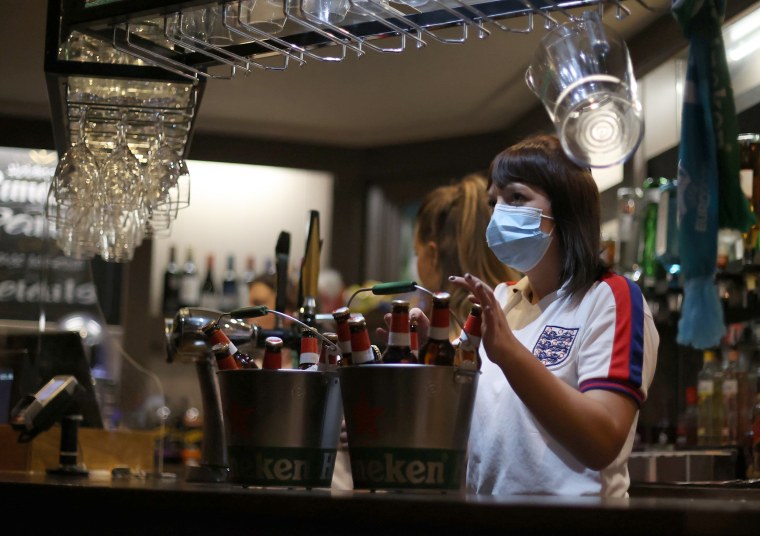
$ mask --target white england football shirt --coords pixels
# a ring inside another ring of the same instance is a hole
[[[511,287],[501,283],[494,291],[516,336],[558,378],[582,392],[592,389],[608,389],[625,394],[640,404],[645,400],[655,369],[659,339],[650,311],[638,286],[622,276],[610,273],[593,285],[582,301],[573,303],[561,288],[534,305],[525,296],[528,286],[527,277]],[[488,359],[481,345],[482,373],[478,385],[469,441],[467,479],[468,492],[484,494],[536,494],[626,496],[630,481],[627,468],[627,461],[633,446],[637,417],[633,423],[624,447],[614,462],[601,471],[591,470],[579,462],[541,427],[511,388],[501,370]]]

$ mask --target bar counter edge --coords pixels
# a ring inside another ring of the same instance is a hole
[[[2,534],[9,529],[35,534],[50,530],[57,534],[211,534],[357,534],[364,535],[387,534],[532,534],[658,535],[757,534],[760,527],[760,490],[750,490],[723,496],[720,490],[701,494],[685,493],[680,497],[662,490],[649,496],[635,496],[625,499],[604,499],[596,497],[486,496],[436,492],[340,491],[325,489],[249,488],[229,483],[190,483],[181,478],[167,479],[139,476],[112,478],[110,474],[92,474],[88,477],[59,477],[37,472],[0,471],[0,493],[3,515]]]

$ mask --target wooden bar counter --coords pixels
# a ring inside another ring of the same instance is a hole
[[[247,488],[229,483],[191,483],[182,478],[158,478],[141,475],[113,476],[109,471],[91,471],[88,477],[63,477],[28,471],[0,471],[0,493],[3,516],[0,534],[136,534],[291,534],[422,535],[435,534],[624,535],[760,535],[760,489],[730,486],[645,486],[632,488],[631,498],[614,500],[589,497],[572,498],[537,496],[478,496],[453,493],[341,491],[325,489],[275,489]]]

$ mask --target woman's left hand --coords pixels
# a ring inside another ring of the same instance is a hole
[[[505,316],[491,288],[477,277],[466,273],[464,277],[456,276],[449,277],[449,281],[470,291],[471,295],[470,299],[475,303],[480,303],[482,310],[481,341],[490,360],[500,366],[504,364],[514,344],[520,344],[515,338],[508,324]]]

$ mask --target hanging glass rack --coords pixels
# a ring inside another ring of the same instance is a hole
[[[126,110],[130,146],[142,162],[155,137],[149,123],[158,111],[163,116],[167,140],[184,157],[187,153],[205,81],[211,78],[229,78],[258,69],[277,71],[309,61],[339,62],[351,55],[360,56],[367,53],[399,53],[410,47],[419,48],[431,42],[460,43],[474,36],[483,39],[493,31],[530,33],[537,24],[549,28],[579,9],[613,7],[619,19],[630,12],[622,0],[217,0],[49,0],[45,70],[47,74],[57,147],[60,154],[79,139],[78,118],[83,105],[88,105],[88,137],[96,151],[107,152],[118,120]],[[632,0],[653,11],[643,0]]]

